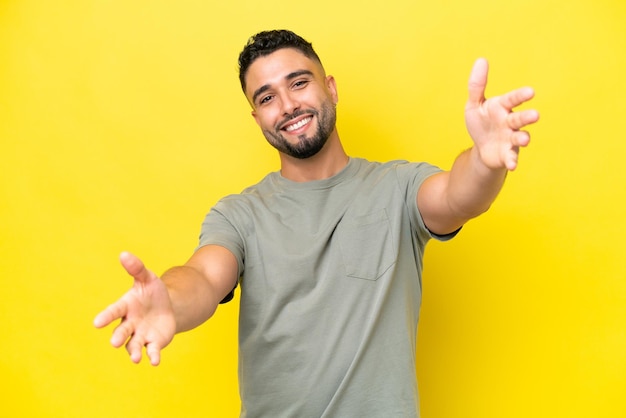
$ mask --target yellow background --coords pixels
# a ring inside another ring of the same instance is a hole
[[[232,417],[238,414],[236,326],[238,301],[221,307],[211,321],[194,331],[179,335],[163,354],[162,366],[132,365],[123,349],[116,351],[107,343],[112,329],[94,330],[92,317],[126,290],[131,283],[116,260],[120,251],[134,251],[157,273],[185,261],[194,249],[203,216],[222,195],[238,192],[278,167],[278,159],[259,132],[237,82],[236,57],[249,35],[267,28],[290,28],[312,41],[340,89],[339,132],[350,155],[377,160],[402,159],[425,160],[447,169],[460,151],[471,146],[462,122],[468,74],[475,57],[486,56],[491,62],[489,96],[527,84],[535,87],[542,121],[531,129],[532,141],[490,213],[472,222],[452,243],[432,243],[427,250],[417,360],[423,417],[626,417],[626,269],[624,261],[626,178],[623,162],[626,151],[626,4],[622,0],[432,1],[387,0],[383,2],[181,1],[63,1],[1,0],[0,7],[0,375],[1,417]]]

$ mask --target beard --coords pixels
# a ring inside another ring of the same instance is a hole
[[[263,130],[263,133],[268,142],[278,151],[285,154],[298,159],[305,159],[313,156],[321,150],[334,130],[336,122],[336,111],[334,105],[329,101],[325,101],[322,105],[320,111],[315,109],[299,110],[283,120],[276,126],[280,126],[289,120],[305,114],[313,115],[317,121],[317,128],[313,136],[299,135],[298,142],[294,144],[289,142],[283,135],[280,129],[276,128],[273,130]]]

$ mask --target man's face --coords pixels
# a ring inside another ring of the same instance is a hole
[[[282,153],[300,159],[311,157],[321,150],[328,139],[335,129],[337,93],[334,79],[330,76],[326,77],[320,64],[293,48],[284,48],[264,57],[257,58],[249,67],[246,76],[246,95],[253,108],[252,114],[269,143]]]

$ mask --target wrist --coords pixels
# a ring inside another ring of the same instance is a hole
[[[484,177],[505,176],[508,171],[504,165],[497,166],[493,164],[489,160],[485,159],[480,150],[477,146],[473,146],[469,151],[469,155],[470,163],[474,170],[480,177]]]

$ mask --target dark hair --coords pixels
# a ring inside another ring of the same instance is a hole
[[[287,48],[293,48],[299,51],[309,58],[314,60],[321,64],[321,61],[312,46],[312,44],[293,32],[286,30],[272,30],[260,32],[250,38],[239,56],[238,62],[239,66],[239,77],[242,89],[245,95],[245,77],[250,66],[257,58],[266,56],[280,49]]]

